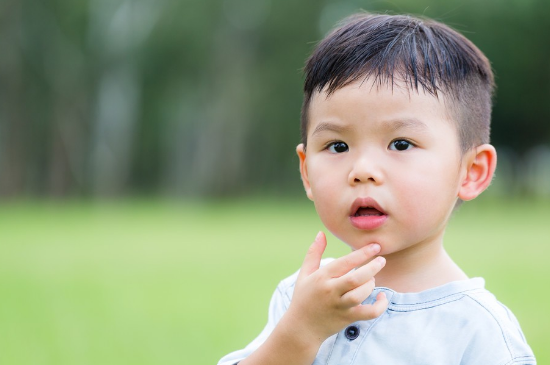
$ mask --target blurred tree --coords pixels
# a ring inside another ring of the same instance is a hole
[[[16,1],[2,3],[0,11],[1,20],[0,25],[1,32],[0,45],[2,52],[0,59],[0,169],[0,193],[5,196],[12,196],[23,192],[25,179],[24,168],[26,164],[24,147],[25,129],[28,120],[24,108],[24,71],[22,61],[20,40],[21,36],[22,4]]]
[[[507,151],[503,156],[515,156],[503,164],[503,173],[513,176],[514,191],[521,192],[521,167],[537,145],[550,145],[550,108],[546,102],[550,97],[550,48],[545,37],[550,31],[550,3],[543,0],[518,1],[430,0],[403,1],[343,0],[305,1],[243,0],[88,0],[76,2],[65,0],[4,0],[0,7],[0,196],[42,195],[59,196],[115,196],[123,194],[225,195],[264,191],[296,192],[301,190],[294,149],[299,140],[299,117],[302,83],[301,69],[312,47],[338,20],[360,9],[379,12],[420,14],[443,21],[472,39],[493,62],[498,87],[494,112],[493,142]],[[540,185],[526,182],[525,187]]]

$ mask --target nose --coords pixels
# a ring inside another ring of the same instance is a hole
[[[352,167],[348,177],[348,181],[350,185],[355,185],[369,182],[379,186],[383,181],[383,172],[381,168],[381,163],[376,159],[363,156],[355,161]]]

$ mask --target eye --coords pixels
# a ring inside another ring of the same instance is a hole
[[[332,153],[340,153],[347,152],[349,149],[348,145],[346,143],[342,142],[331,142],[327,147],[328,151]]]
[[[391,150],[400,151],[404,151],[412,148],[414,145],[410,142],[406,140],[402,139],[397,139],[399,140],[395,140],[390,143],[389,148]]]

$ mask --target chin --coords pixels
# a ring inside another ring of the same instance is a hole
[[[373,237],[371,238],[366,238],[368,239],[363,238],[357,239],[340,239],[349,246],[352,250],[356,250],[366,246],[370,244],[376,243],[380,245],[381,247],[381,252],[384,251],[384,244],[383,240],[377,239]]]

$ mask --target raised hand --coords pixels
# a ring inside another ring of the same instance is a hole
[[[296,282],[290,306],[266,341],[251,355],[238,364],[243,365],[304,365],[312,363],[323,341],[355,321],[372,319],[381,315],[387,307],[388,302],[383,292],[378,295],[374,304],[365,305],[361,304],[372,292],[375,284],[374,276],[385,266],[385,259],[381,257],[374,258],[380,250],[379,244],[372,244],[355,251],[320,268],[321,258],[326,246],[326,236],[320,231],[315,240],[308,250]]]
[[[297,280],[289,310],[285,315],[292,318],[296,328],[301,328],[305,331],[304,335],[321,341],[344,328],[351,323],[356,321],[373,319],[381,315],[387,307],[388,303],[384,293],[379,294],[375,303],[366,305],[361,304],[373,291],[375,284],[374,276],[385,266],[385,258],[374,256],[380,251],[380,246],[376,244],[371,244],[333,261],[325,266],[320,268],[321,257],[326,247],[326,236],[320,231],[315,240],[308,250]]]

